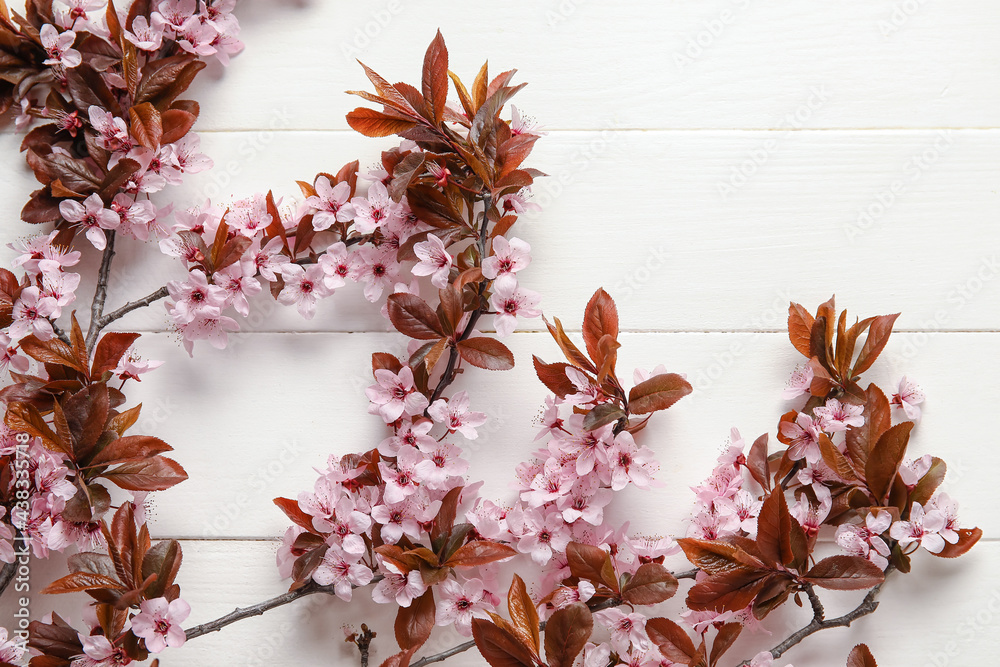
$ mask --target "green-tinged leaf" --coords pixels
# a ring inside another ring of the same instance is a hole
[[[515,364],[513,353],[502,343],[495,339],[487,337],[475,337],[459,341],[457,347],[462,359],[477,367],[489,370],[511,370]]]
[[[572,667],[576,658],[583,650],[593,631],[593,615],[585,603],[576,602],[554,612],[547,622],[544,637],[545,655],[548,667]]]
[[[673,597],[678,589],[678,580],[662,565],[658,563],[642,563],[635,573],[622,588],[621,594],[624,601],[634,605],[648,605],[657,604]]]
[[[872,588],[884,581],[884,574],[882,570],[864,557],[844,555],[835,555],[821,560],[802,577],[803,580],[821,587],[833,590],[860,590]]]
[[[871,451],[865,467],[865,477],[870,491],[877,504],[881,504],[888,494],[893,480],[897,473],[898,468],[904,457],[910,434],[914,424],[910,422],[903,422],[888,429],[877,441]]]
[[[644,414],[667,409],[683,397],[689,395],[693,389],[689,382],[679,375],[674,373],[667,373],[654,376],[632,388],[629,394],[628,410],[631,414]]]

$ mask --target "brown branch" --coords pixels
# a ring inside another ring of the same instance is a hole
[[[831,619],[824,619],[824,612],[822,604],[811,586],[805,587],[814,611],[814,615],[810,623],[794,633],[769,651],[773,658],[778,658],[786,652],[809,636],[822,630],[839,627],[849,627],[854,621],[871,614],[878,608],[879,604],[877,598],[885,582],[872,589],[855,609],[841,616]],[[737,667],[744,667],[750,664],[750,660],[745,660]],[[891,566],[886,574],[892,570]]]
[[[99,324],[98,331],[99,331],[113,322],[123,317],[127,314],[137,309],[148,306],[157,301],[169,295],[168,288],[164,286],[144,297],[128,303],[112,312],[99,318],[98,323]]]
[[[54,320],[49,319],[53,332],[60,340],[68,345],[73,346],[67,334],[56,324]]]
[[[106,299],[110,274],[111,263],[115,254],[114,248],[116,235],[114,231],[106,231],[106,245],[102,255],[95,292],[91,308],[91,319],[86,340],[86,349],[93,350],[97,337],[102,328],[100,324]]]

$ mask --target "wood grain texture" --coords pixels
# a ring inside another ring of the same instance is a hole
[[[362,102],[341,92],[368,86],[356,57],[394,81],[415,79],[424,48],[439,26],[448,40],[453,71],[470,78],[487,57],[494,73],[516,66],[527,87],[515,103],[551,131],[537,145],[532,164],[552,175],[535,188],[543,212],[524,217],[516,234],[532,243],[535,257],[522,282],[544,294],[543,308],[576,330],[587,297],[602,284],[617,298],[624,330],[620,369],[658,364],[688,374],[697,392],[657,418],[643,436],[662,462],[663,488],[623,493],[609,511],[637,531],[681,534],[692,505],[690,487],[706,475],[734,425],[750,438],[772,429],[786,406],[779,393],[798,358],[781,332],[789,299],[813,307],[832,293],[857,316],[902,310],[897,333],[869,377],[888,390],[905,374],[920,383],[929,397],[911,451],[941,455],[950,466],[944,487],[961,502],[962,522],[985,529],[985,541],[961,562],[918,557],[914,575],[890,579],[880,612],[852,628],[823,632],[775,663],[800,667],[841,667],[851,646],[867,641],[882,665],[993,665],[1000,619],[1000,549],[995,476],[1000,460],[990,419],[1000,396],[993,379],[1000,374],[1000,261],[1000,88],[1000,5],[989,0],[844,0],[834,3],[746,0],[634,0],[612,4],[583,0],[512,0],[489,7],[457,0],[370,2],[241,0],[238,12],[248,48],[228,70],[213,64],[190,90],[204,111],[196,127],[217,168],[168,193],[178,207],[270,189],[283,196],[298,195],[294,182],[357,158],[370,165],[393,140],[368,140],[347,131],[344,114]],[[288,524],[270,499],[308,489],[328,455],[371,448],[385,435],[379,420],[365,414],[370,352],[403,350],[404,343],[353,287],[325,302],[309,323],[264,297],[226,352],[200,346],[191,360],[169,332],[162,305],[132,314],[118,328],[147,332],[139,351],[168,363],[135,387],[129,399],[145,404],[137,430],[166,438],[192,477],[181,486],[153,496],[150,511],[156,537],[183,537],[185,563],[179,578],[195,625],[284,591],[273,564],[277,538]],[[161,665],[288,666],[359,664],[341,626],[366,622],[379,631],[373,665],[392,653],[391,610],[360,597],[351,607],[333,599],[308,599],[163,653]],[[510,373],[471,372],[458,383],[490,417],[470,449],[472,479],[485,479],[487,496],[509,499],[513,467],[532,450],[533,422],[545,394],[529,366],[532,352],[553,361],[559,352],[546,334],[517,333],[508,340],[519,365]],[[148,245],[121,242],[108,305],[114,307],[180,276],[179,267]],[[0,242],[33,232],[15,216],[36,184],[17,151],[20,140],[7,121],[0,129]],[[36,591],[65,571],[59,557],[32,563],[32,615],[57,608],[79,624],[82,597],[49,598]],[[806,612],[790,605],[770,622],[774,635],[743,639],[730,655],[750,656],[806,622]],[[438,628],[427,651],[442,650],[463,640],[449,628]],[[9,593],[0,602],[0,625],[8,624],[15,602]],[[485,664],[472,652],[446,662],[457,667]],[[849,609],[852,595],[827,605],[832,615]],[[98,258],[91,252],[78,270],[93,274]],[[84,284],[77,307],[85,309],[93,286]],[[13,253],[0,246],[0,265],[8,265]]]

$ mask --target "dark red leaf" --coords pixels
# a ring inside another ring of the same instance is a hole
[[[680,399],[691,393],[693,389],[689,382],[679,375],[672,373],[667,373],[654,376],[632,388],[629,393],[628,411],[633,414],[644,414],[669,408]]]
[[[512,352],[502,343],[495,339],[487,337],[473,337],[459,342],[457,346],[461,357],[470,364],[488,370],[509,370],[514,367],[515,361]]]
[[[545,648],[545,656],[549,667],[572,667],[576,657],[580,654],[593,631],[593,617],[589,609],[584,603],[576,602],[553,613],[546,624],[544,644]]]
[[[693,642],[685,630],[672,620],[661,617],[646,620],[646,632],[649,638],[659,649],[664,658],[672,662],[684,665],[694,664],[700,655]]]
[[[432,587],[428,589],[422,596],[413,600],[409,607],[399,607],[394,626],[396,640],[401,649],[406,650],[418,648],[424,644],[430,636],[435,624],[435,605]]]
[[[441,326],[437,315],[424,300],[415,295],[407,293],[397,293],[389,296],[387,302],[388,314],[393,325],[403,334],[421,340],[433,340],[444,337],[444,332]]]
[[[658,563],[643,563],[625,585],[621,592],[623,600],[634,605],[648,605],[657,604],[673,597],[678,589],[678,580],[662,565]]]
[[[884,581],[884,573],[880,568],[862,556],[836,555],[822,559],[802,577],[803,580],[821,587],[833,590],[859,590],[872,588]]]

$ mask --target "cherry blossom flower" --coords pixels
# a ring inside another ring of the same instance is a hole
[[[488,500],[477,498],[473,509],[468,511],[465,516],[467,521],[472,525],[481,536],[487,539],[497,539],[507,533],[506,516],[506,509]]]
[[[523,532],[518,541],[516,547],[519,552],[529,554],[534,562],[539,565],[544,565],[551,560],[555,552],[561,552],[565,550],[571,538],[570,530],[564,521],[560,512],[556,509],[544,515],[540,509],[527,509],[522,511],[523,519],[522,526]],[[508,526],[514,517],[508,514]]]
[[[781,435],[788,439],[788,457],[793,460],[800,460],[804,458],[810,463],[815,463],[822,459],[819,446],[820,428],[818,423],[814,421],[812,417],[804,413],[800,413],[794,422],[782,421],[780,428]]]
[[[946,542],[954,545],[959,540],[957,515],[958,507],[958,503],[945,493],[939,493],[927,503],[926,508],[930,511],[935,511],[939,513],[944,517],[945,523],[944,527],[939,530],[939,533]]]
[[[63,307],[75,301],[76,297],[75,293],[79,286],[81,278],[80,274],[63,272],[43,273],[41,297],[50,297],[55,300],[56,306],[51,316],[54,320],[61,316]]]
[[[255,273],[255,268],[251,261],[237,261],[213,275],[213,283],[226,292],[226,299],[224,303],[224,307],[232,306],[241,316],[245,317],[249,316],[250,308],[248,298],[260,293],[262,288],[259,282],[253,277]]]
[[[504,215],[511,213],[516,215],[520,215],[528,211],[540,211],[541,207],[537,204],[528,201],[531,194],[530,187],[526,186],[517,192],[503,196],[497,201],[497,205]]]
[[[814,373],[809,363],[804,363],[795,368],[792,373],[787,387],[782,393],[782,398],[786,400],[793,399],[801,395],[810,393],[810,388],[814,375]]]
[[[912,490],[931,468],[934,458],[930,455],[925,455],[913,460],[904,459],[898,469],[899,476],[905,485]]]
[[[747,533],[750,537],[755,538],[757,533],[757,517],[762,506],[763,502],[756,499],[751,493],[744,489],[740,489],[733,498],[719,498],[714,503],[715,507],[722,517],[732,516],[736,519],[739,529]]]
[[[127,194],[120,193],[115,196],[109,209],[118,215],[119,221],[118,232],[132,237],[144,242],[150,238],[150,225],[156,218],[157,211],[154,205],[149,200],[136,201]]]
[[[170,149],[166,161],[182,173],[189,174],[196,174],[212,168],[214,163],[210,157],[200,152],[200,138],[197,134],[190,132],[181,139],[165,148]]]
[[[145,16],[139,15],[134,18],[132,23],[131,30],[123,29],[123,36],[138,49],[149,52],[153,52],[159,50],[162,44],[163,36],[163,31],[152,25],[150,25]]]
[[[498,336],[505,337],[515,330],[517,316],[532,318],[537,317],[542,313],[537,307],[541,299],[538,293],[518,287],[515,281],[512,285],[511,281],[501,281],[495,288],[490,300],[490,305],[496,313],[494,320],[494,325]]]
[[[446,425],[450,432],[458,432],[468,439],[473,440],[479,436],[476,427],[482,426],[488,420],[485,413],[468,410],[470,402],[467,392],[459,391],[450,400],[438,399],[427,409],[427,414],[436,422]]]
[[[789,512],[799,523],[808,536],[814,536],[818,533],[820,527],[829,515],[832,504],[830,497],[825,497],[821,499],[819,504],[813,504],[804,493],[796,503],[792,504],[789,508]]]
[[[136,381],[141,381],[140,376],[157,368],[163,365],[163,361],[150,360],[146,361],[142,360],[136,355],[123,355],[112,373],[122,380],[132,379]]]
[[[461,457],[462,451],[459,447],[449,443],[438,443],[434,446],[421,448],[426,458],[416,465],[416,471],[427,486],[434,489],[442,489],[450,478],[463,476],[469,469],[469,461]]]
[[[30,363],[27,357],[20,354],[18,349],[13,345],[11,337],[6,333],[0,331],[0,373],[4,373],[9,369],[19,373],[23,373],[27,372]]]
[[[601,625],[609,630],[611,634],[611,646],[620,654],[628,651],[630,644],[642,651],[647,650],[652,646],[645,632],[645,616],[636,612],[626,614],[618,609],[613,608],[594,612],[594,617]]]
[[[595,644],[588,642],[585,646],[583,654],[583,667],[607,667],[612,664],[611,655],[612,648],[608,643]]]
[[[611,501],[614,495],[612,490],[605,488],[595,488],[597,483],[592,477],[578,481],[568,493],[560,498],[559,503],[563,518],[568,524],[580,520],[597,527],[603,523],[603,510]]]
[[[8,248],[15,251],[19,255],[10,263],[13,268],[21,267],[28,275],[33,277],[43,273],[59,272],[65,267],[71,267],[79,262],[81,255],[79,251],[70,252],[62,246],[54,246],[52,243],[59,231],[54,231],[47,235],[40,235],[6,244]]]
[[[394,435],[387,438],[380,443],[378,449],[385,456],[395,456],[400,446],[407,445],[418,448],[426,454],[435,451],[438,445],[434,438],[427,435],[434,426],[434,421],[424,419],[415,422],[408,420],[403,420],[398,427]]]
[[[372,598],[374,602],[382,604],[396,604],[401,607],[409,607],[413,600],[423,595],[427,588],[418,569],[412,570],[405,576],[395,571],[391,565],[383,562],[383,567],[390,570],[385,573],[384,578],[372,589]]]
[[[435,286],[442,289],[447,287],[449,283],[449,276],[453,263],[453,259],[441,239],[433,234],[429,234],[426,241],[416,243],[413,248],[415,254],[420,261],[410,270],[414,276],[431,276],[431,283]]]
[[[166,647],[177,648],[185,643],[185,634],[180,625],[189,615],[191,611],[190,604],[179,598],[169,602],[166,598],[162,597],[144,601],[140,605],[140,613],[132,618],[132,629],[135,635],[144,639],[146,648],[152,653],[161,653]]]
[[[898,541],[901,547],[905,547],[911,544],[917,544],[932,553],[940,553],[944,548],[945,540],[939,533],[946,528],[946,518],[940,511],[933,509],[925,512],[925,508],[919,503],[914,502],[911,507],[908,521],[895,521],[890,528],[890,537]]]
[[[517,108],[512,103],[511,108],[512,119],[510,125],[512,135],[520,135],[543,136],[549,133],[542,131],[534,117],[530,116],[523,116]]]
[[[398,419],[405,413],[412,416],[420,415],[428,406],[427,398],[415,388],[412,370],[408,367],[403,367],[398,375],[386,369],[378,369],[374,373],[377,384],[366,388],[366,395],[372,403],[370,412],[380,414],[386,423],[391,423]]]
[[[529,490],[522,491],[521,498],[530,507],[536,508],[561,498],[569,492],[573,484],[573,479],[564,473],[560,462],[554,458],[548,458],[539,472],[531,480]]]
[[[639,488],[647,488],[651,481],[652,475],[655,470],[654,456],[652,450],[644,446],[637,446],[630,432],[624,431],[615,436],[614,441],[608,452],[608,459],[611,472],[611,488],[615,491],[621,490],[630,482]]]
[[[127,153],[133,145],[124,120],[96,106],[90,106],[88,110],[89,117],[92,127],[98,133],[97,142],[101,147],[118,154]]]
[[[22,644],[12,639],[8,639],[8,632],[6,628],[0,627],[0,662],[15,664],[21,659],[24,654],[24,649]]]
[[[316,264],[304,268],[298,264],[290,263],[282,266],[282,275],[286,284],[278,296],[278,302],[286,306],[295,304],[300,315],[307,320],[314,318],[318,299],[330,295],[325,283],[323,268]]]
[[[519,238],[513,237],[509,240],[502,236],[495,236],[492,242],[493,254],[482,262],[483,277],[503,283],[509,283],[512,279],[516,286],[516,279],[514,274],[528,266],[531,260],[530,251],[530,245]]]
[[[471,627],[472,619],[486,617],[488,611],[493,611],[494,607],[486,594],[484,584],[481,579],[474,578],[461,583],[454,579],[449,578],[442,582],[437,588],[439,595],[436,608],[435,624],[439,626],[454,625],[456,631],[461,635],[467,637],[472,635]]]
[[[13,322],[8,329],[9,337],[13,340],[19,340],[30,334],[35,335],[39,340],[48,341],[54,336],[52,325],[48,318],[57,310],[57,304],[54,298],[42,295],[38,287],[30,286],[23,289],[13,306],[12,313]]]
[[[313,228],[317,231],[327,230],[337,222],[348,222],[355,217],[354,206],[348,202],[350,195],[350,185],[345,181],[333,186],[327,176],[318,176],[314,185],[317,194],[309,197],[305,201],[315,212],[313,216]]]
[[[324,273],[324,283],[328,290],[332,291],[345,285],[351,271],[351,264],[350,253],[343,242],[337,242],[330,245],[324,253],[319,256],[318,263]]]
[[[423,461],[423,457],[418,450],[408,447],[401,447],[397,456],[396,466],[392,467],[382,461],[378,464],[385,486],[383,496],[386,503],[391,504],[398,503],[416,492],[421,479],[417,466]]]
[[[336,547],[330,547],[327,551],[317,569],[313,572],[312,577],[315,582],[323,586],[334,586],[335,595],[348,603],[352,597],[352,590],[354,586],[366,586],[374,577],[372,570],[360,563],[360,555],[352,555]]]
[[[39,32],[42,45],[49,57],[43,63],[47,65],[58,65],[68,69],[79,66],[82,62],[82,56],[80,52],[72,48],[76,38],[76,33],[72,31],[59,33],[56,27],[50,24],[44,24]]]
[[[187,282],[168,281],[167,285],[169,294],[173,300],[167,304],[168,312],[177,325],[181,325],[189,323],[200,317],[219,316],[227,298],[225,290],[208,282],[208,278],[202,270],[196,269],[189,272]]]
[[[371,513],[372,519],[381,525],[381,537],[386,544],[395,544],[404,535],[415,541],[421,540],[423,533],[422,524],[432,521],[440,509],[441,500],[428,501],[426,496],[418,491],[401,502],[377,505],[372,508]]]
[[[253,238],[262,232],[272,221],[272,216],[268,211],[266,200],[264,196],[258,194],[248,198],[234,202],[225,218],[228,225],[233,229],[248,238]]]
[[[99,195],[95,193],[86,198],[82,203],[72,199],[65,199],[60,202],[59,207],[60,213],[64,219],[86,230],[86,237],[97,250],[104,250],[107,240],[105,230],[115,230],[120,225],[120,217],[115,211],[105,208]]]
[[[892,397],[891,404],[902,409],[909,420],[915,420],[919,418],[921,414],[920,404],[924,402],[925,397],[919,386],[909,380],[904,376],[900,381],[897,392]]]
[[[370,234],[391,219],[398,220],[401,216],[399,207],[389,196],[386,187],[380,181],[372,184],[365,197],[355,197],[350,201],[355,211],[354,226],[360,234]]]
[[[867,514],[864,526],[845,524],[838,526],[835,537],[836,543],[849,554],[865,557],[882,570],[888,566],[889,547],[881,535],[889,529],[892,522],[890,513],[884,510]]]
[[[92,34],[104,36],[108,33],[100,26],[99,22],[102,12],[96,13],[93,18],[87,13],[94,10],[103,10],[106,4],[103,0],[56,0],[62,4],[67,5],[67,8],[53,7],[59,24],[80,32],[91,32]]]
[[[282,267],[290,263],[290,258],[281,251],[285,248],[282,238],[273,238],[262,248],[260,247],[261,239],[257,236],[247,253],[258,273],[267,281],[274,283],[277,279],[277,274],[281,273]]]
[[[672,539],[668,537],[658,536],[646,536],[626,537],[623,543],[633,554],[641,559],[646,559],[653,560],[658,558],[676,554],[681,551],[681,547]]]
[[[351,269],[351,277],[356,281],[365,283],[364,294],[368,301],[375,302],[381,297],[384,289],[394,284],[400,267],[396,261],[394,252],[380,248],[366,246],[351,255],[352,264]]]
[[[860,427],[864,425],[863,406],[843,403],[836,399],[829,399],[824,406],[820,406],[813,409],[814,416],[818,418],[820,428],[827,433],[846,431],[848,427]]]
[[[205,340],[216,349],[224,349],[228,343],[228,333],[240,330],[237,322],[231,318],[220,314],[219,309],[204,309],[192,321],[182,324],[178,323],[177,328],[183,339],[184,346],[189,355],[193,355],[193,343],[198,340]]]

